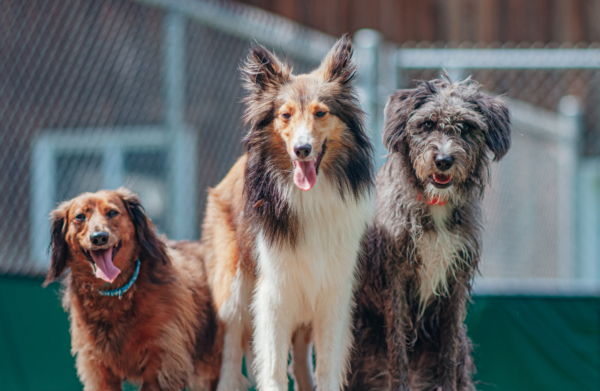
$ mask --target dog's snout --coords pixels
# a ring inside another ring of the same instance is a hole
[[[454,162],[454,160],[452,156],[446,155],[437,155],[435,159],[435,164],[437,168],[443,171],[447,170],[451,168]]]
[[[95,231],[90,235],[90,239],[93,245],[97,246],[101,246],[106,244],[108,241],[109,236],[107,232],[103,231]]]
[[[309,156],[312,150],[312,146],[309,144],[301,144],[303,145],[295,146],[294,148],[294,152],[298,158],[305,158]]]

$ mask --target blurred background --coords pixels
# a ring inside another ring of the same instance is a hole
[[[208,188],[219,183],[241,152],[243,97],[237,68],[255,40],[289,59],[297,74],[314,69],[341,33],[352,32],[360,71],[357,83],[380,165],[386,157],[380,139],[383,106],[393,90],[414,86],[414,80],[434,78],[445,68],[454,80],[472,76],[490,93],[503,95],[511,108],[514,144],[508,155],[492,168],[492,182],[484,197],[486,220],[483,260],[467,322],[474,343],[480,390],[600,390],[600,138],[600,0],[259,0],[239,2],[186,0],[0,0],[0,229],[0,390],[81,390],[70,349],[67,317],[60,306],[58,283],[42,291],[41,283],[48,266],[49,213],[58,203],[84,192],[125,185],[140,193],[147,211],[161,232],[174,239],[198,239]]]

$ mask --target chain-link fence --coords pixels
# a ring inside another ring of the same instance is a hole
[[[238,68],[254,39],[288,57],[298,73],[315,68],[336,39],[270,14],[233,3],[192,0],[0,0],[0,168],[0,188],[5,196],[0,201],[0,273],[34,275],[46,271],[49,236],[48,212],[58,203],[82,192],[127,185],[141,194],[144,205],[160,231],[175,239],[197,238],[204,211],[207,188],[220,182],[241,152],[243,98]],[[514,278],[596,278],[597,244],[588,239],[598,232],[599,181],[593,157],[600,153],[598,106],[600,99],[600,70],[584,66],[549,67],[543,62],[538,68],[501,65],[495,58],[501,50],[470,49],[471,63],[457,67],[450,61],[456,53],[442,48],[398,48],[382,43],[376,33],[362,30],[354,36],[360,67],[358,83],[378,148],[379,163],[384,155],[379,138],[383,102],[395,88],[411,86],[411,80],[435,78],[444,66],[457,78],[470,74],[492,93],[505,94],[510,100],[515,128],[513,148],[501,163],[494,166],[492,184],[485,198],[487,221],[482,274],[487,277]],[[594,49],[565,52],[569,56],[598,58]],[[510,54],[520,63],[527,62],[532,49]],[[581,196],[590,204],[583,212],[576,200]],[[556,51],[538,49],[538,59]],[[572,98],[562,99],[573,95],[581,105],[581,117]],[[585,181],[576,175],[585,166]]]
[[[587,235],[598,235],[597,225],[599,215],[578,203],[581,191],[589,193],[590,203],[597,205],[600,200],[593,184],[598,178],[582,179],[581,167],[587,165],[594,166],[592,156],[599,154],[598,135],[600,131],[597,121],[600,85],[600,51],[596,49],[509,48],[485,49],[460,48],[401,48],[394,52],[392,60],[398,72],[397,80],[400,86],[410,86],[413,80],[426,79],[438,76],[441,67],[446,68],[454,79],[470,76],[481,83],[486,91],[503,95],[510,105],[513,125],[513,147],[501,163],[493,165],[491,183],[484,197],[484,210],[486,217],[484,240],[484,255],[480,270],[485,282],[500,279],[522,281],[521,285],[537,281],[573,281],[577,279],[592,282],[598,279],[596,268],[599,252],[580,235],[582,230],[595,229]]]
[[[208,186],[217,185],[241,153],[243,98],[238,69],[255,37],[288,58],[299,73],[315,68],[334,41],[331,37],[303,28],[282,18],[230,3],[186,1],[1,0],[0,5],[0,138],[1,142],[0,209],[4,217],[0,227],[0,273],[34,275],[45,272],[48,264],[49,223],[48,214],[58,203],[82,192],[125,185],[140,193],[146,210],[162,232],[175,239],[198,238]]]

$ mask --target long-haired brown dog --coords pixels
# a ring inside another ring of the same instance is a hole
[[[85,193],[61,204],[52,213],[52,242],[51,265],[44,286],[55,280],[68,268],[72,269],[66,279],[63,306],[70,315],[72,340],[72,351],[76,356],[77,371],[86,391],[107,390],[121,390],[122,379],[142,383],[142,390],[170,390],[215,388],[217,382],[220,364],[220,350],[219,333],[204,270],[200,244],[190,242],[174,242],[169,247],[157,236],[152,221],[145,215],[138,196],[125,188],[114,191],[100,191],[96,193]]]
[[[480,260],[482,225],[481,199],[489,176],[489,165],[492,160],[500,160],[510,148],[510,125],[508,109],[500,100],[479,92],[477,83],[469,80],[452,84],[447,78],[423,82],[414,89],[401,90],[390,97],[385,112],[384,143],[390,154],[376,177],[377,207],[375,222],[369,231],[361,286],[357,292],[357,311],[355,317],[355,353],[352,360],[352,378],[349,390],[423,390],[438,391],[473,390],[471,346],[464,323],[471,282]]]
[[[294,75],[288,65],[261,46],[254,47],[242,69],[248,95],[246,121],[250,128],[245,140],[246,153],[217,187],[210,191],[203,233],[207,270],[220,320],[226,325],[222,370],[219,391],[235,391],[246,388],[240,370],[243,355],[254,351],[258,386],[261,391],[288,390],[286,367],[290,344],[293,339],[294,371],[300,390],[313,390],[312,361],[309,342],[314,339],[317,360],[316,379],[319,391],[338,391],[345,379],[351,341],[351,315],[360,243],[372,214],[372,147],[362,125],[362,114],[352,84],[356,68],[352,58],[352,46],[348,36],[339,40],[317,69],[310,74]],[[254,349],[245,349],[253,337]]]

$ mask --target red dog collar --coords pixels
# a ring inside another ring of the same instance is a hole
[[[442,206],[448,204],[448,200],[434,196],[423,201],[422,193],[420,191],[418,195],[418,200],[424,202],[429,205],[438,205]]]

